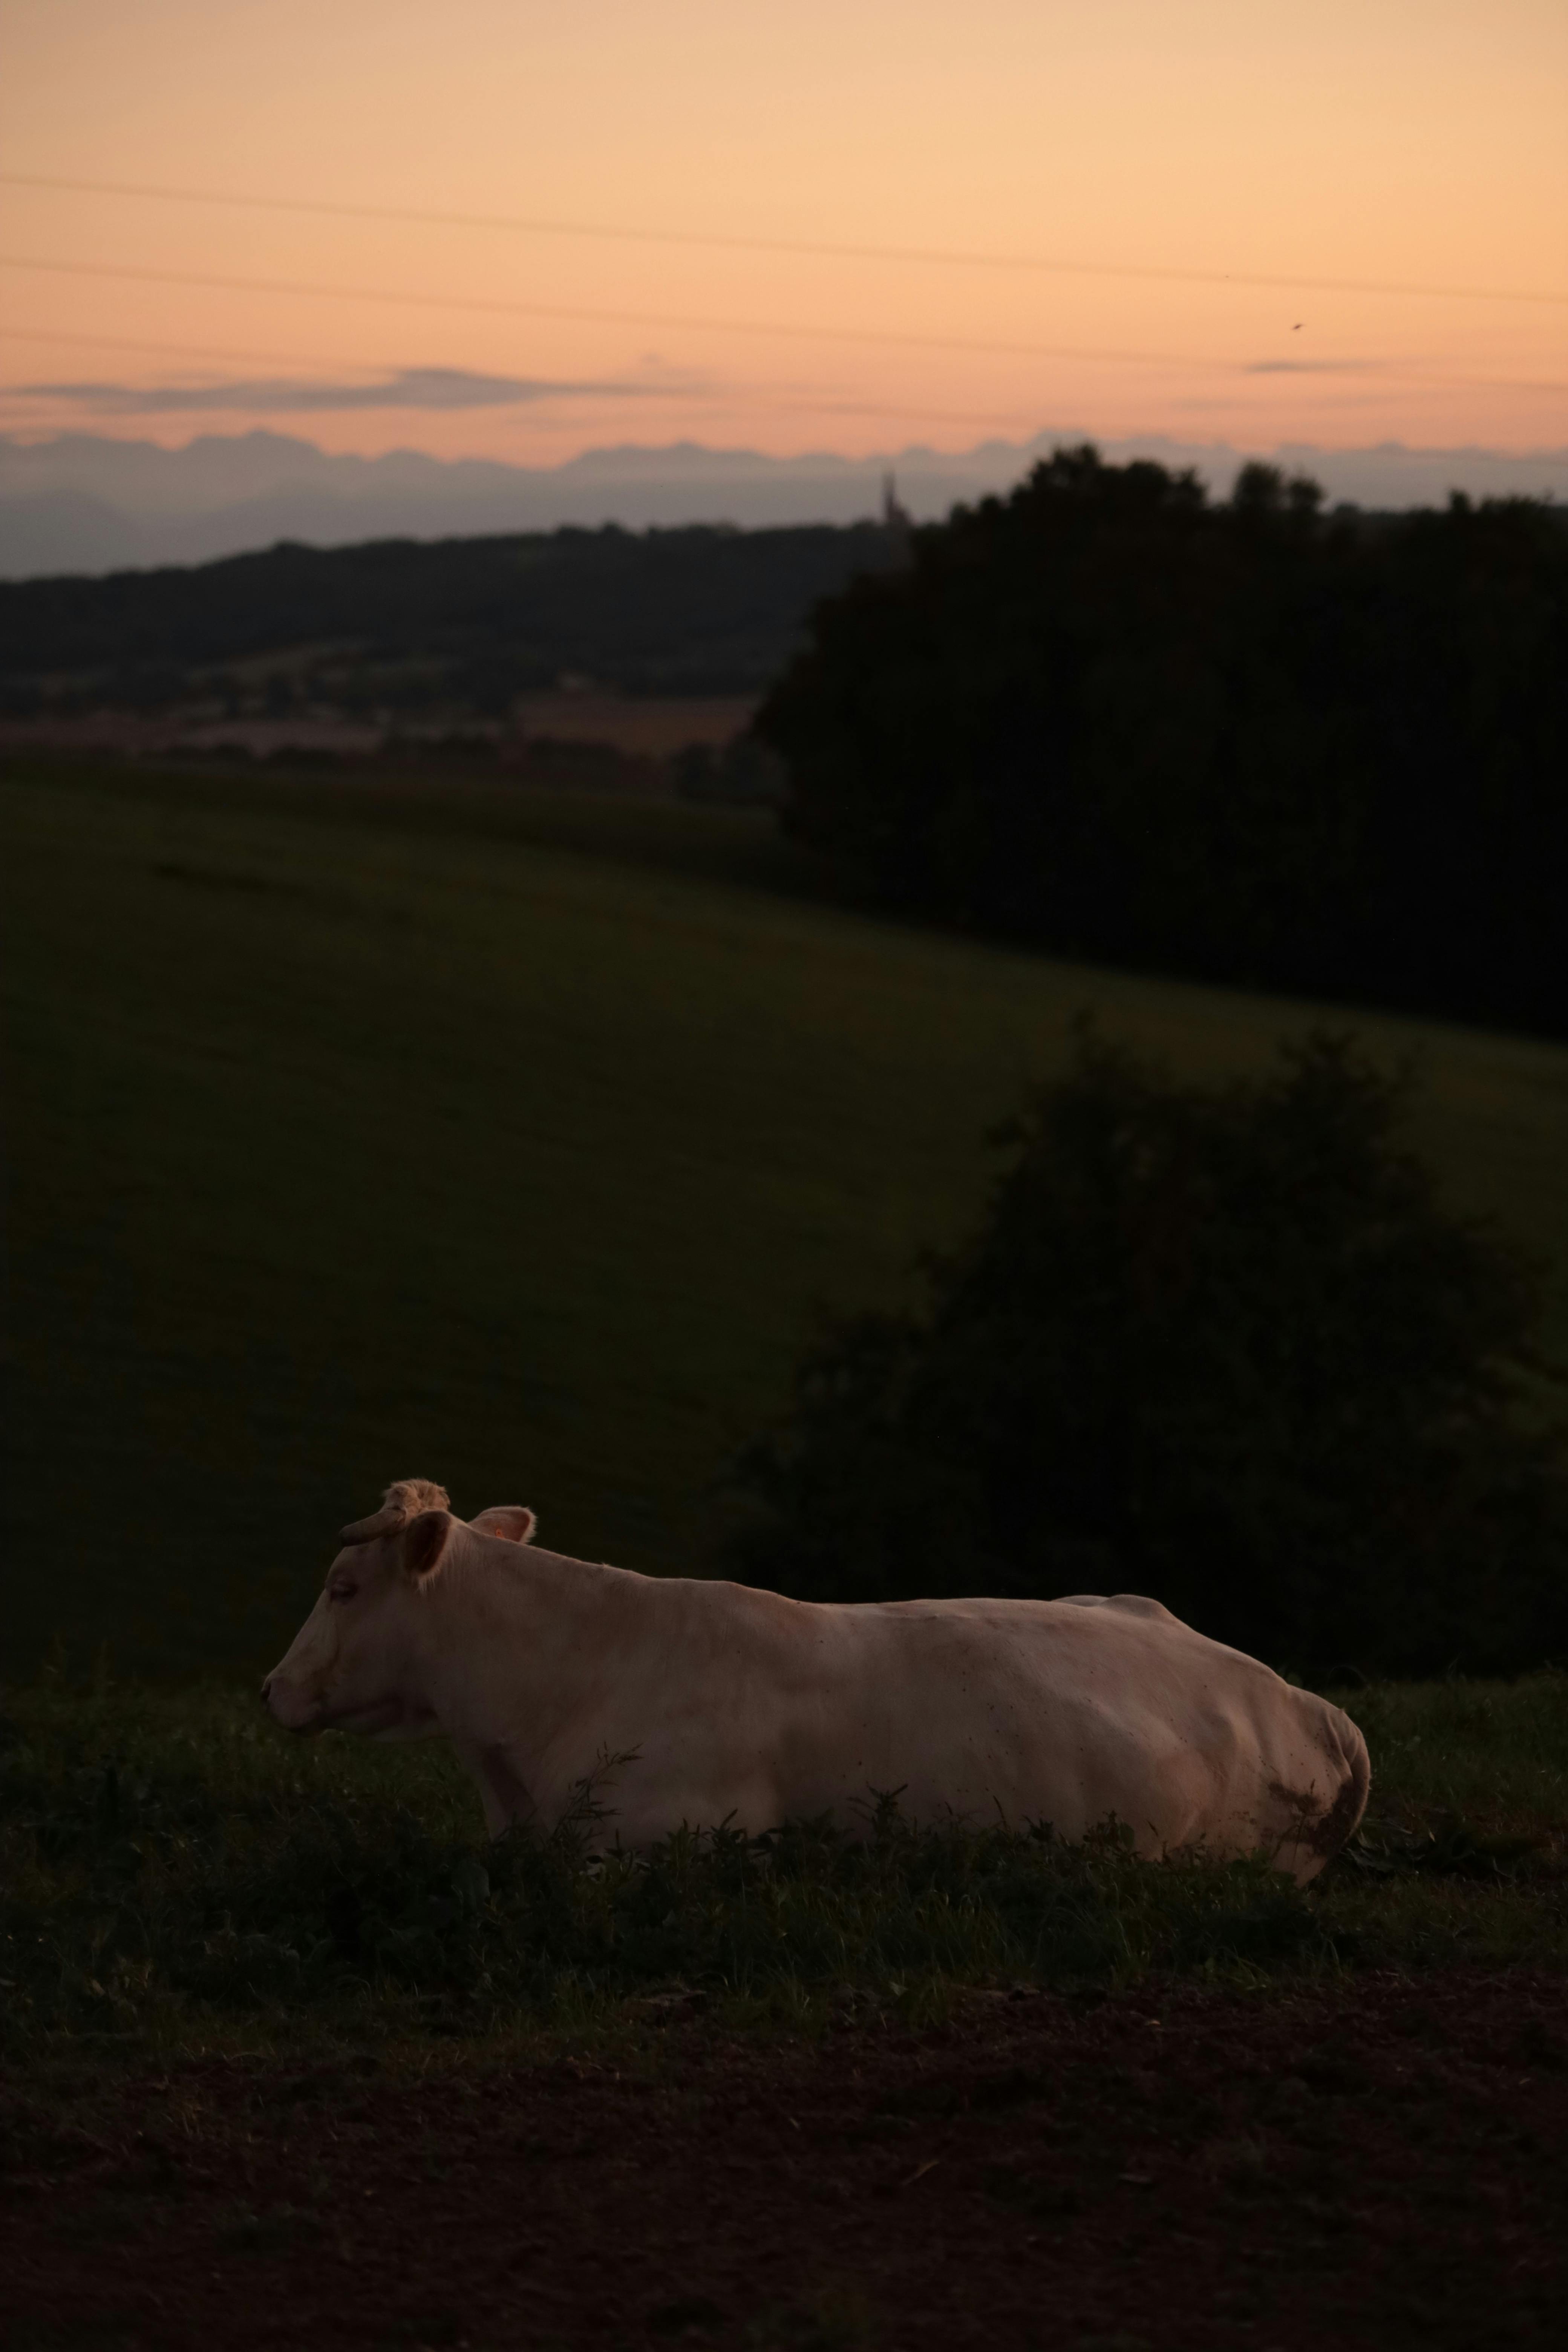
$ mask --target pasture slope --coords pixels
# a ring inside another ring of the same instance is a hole
[[[1346,1694],[1373,1749],[1373,1809],[1358,1844],[1305,1894],[1252,1865],[1140,1864],[1107,1839],[1080,1851],[966,1827],[847,1850],[805,1829],[766,1846],[679,1838],[647,1863],[588,1867],[569,1839],[483,1848],[473,1795],[441,1748],[288,1742],[235,1682],[272,1661],[305,1607],[337,1525],[398,1471],[447,1479],[459,1504],[531,1500],[554,1544],[655,1570],[703,1563],[722,1524],[724,1460],[783,1398],[797,1349],[822,1310],[897,1299],[917,1248],[962,1232],[986,1183],[982,1135],[1059,1055],[1077,1010],[1191,1071],[1246,1068],[1311,1009],[1073,968],[878,923],[813,899],[763,820],[515,791],[35,769],[4,779],[8,1512],[0,1786],[0,2290],[16,2352],[470,2347],[470,2352],[1517,2352],[1568,2333],[1568,1675]],[[1552,1251],[1568,1174],[1568,1050],[1368,1020],[1373,1044],[1424,1058],[1426,1136],[1455,1196]],[[165,1689],[79,1672],[101,1650]],[[56,1633],[68,1663],[30,1672]]]
[[[824,1313],[895,1300],[918,1251],[961,1233],[988,1181],[984,1136],[1059,1058],[1078,1010],[1191,1071],[1256,1065],[1312,1007],[1075,967],[884,923],[806,898],[766,818],[492,788],[239,779],[22,766],[4,779],[5,1209],[11,1353],[7,1646],[23,1667],[58,1633],[79,1661],[105,1642],[121,1669],[258,1671],[278,1655],[315,1585],[337,1525],[410,1470],[443,1479],[460,1510],[503,1499],[532,1502],[553,1547],[657,1571],[703,1565],[723,1518],[725,1463],[784,1399],[795,1354]],[[1480,1033],[1356,1019],[1376,1047],[1421,1057],[1426,1139],[1459,1198],[1552,1251],[1568,1192],[1568,1049]]]

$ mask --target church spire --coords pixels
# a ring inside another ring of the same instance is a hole
[[[912,517],[898,499],[895,473],[889,468],[883,474],[882,508],[882,527],[891,544],[895,564],[903,565],[910,560],[910,545],[913,524]]]

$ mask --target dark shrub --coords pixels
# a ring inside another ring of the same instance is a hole
[[[1538,1286],[1530,1264],[1489,1228],[1449,1211],[1403,1137],[1407,1086],[1379,1074],[1349,1043],[1320,1034],[1289,1047],[1264,1078],[1181,1086],[1083,1032],[1074,1065],[1007,1137],[1015,1153],[978,1235],[954,1257],[932,1262],[925,1312],[849,1321],[805,1362],[787,1425],[751,1449],[742,1473],[763,1509],[737,1540],[744,1572],[807,1598],[876,1599],[943,1593],[1143,1590],[1214,1635],[1300,1670],[1514,1669],[1568,1648],[1568,1492],[1561,1430],[1542,1415],[1545,1370],[1535,1342]]]

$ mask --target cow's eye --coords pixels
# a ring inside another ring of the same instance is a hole
[[[343,1580],[337,1580],[328,1589],[328,1598],[334,1601],[346,1601],[355,1597],[359,1589],[354,1582]]]

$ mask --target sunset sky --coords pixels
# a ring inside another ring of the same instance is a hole
[[[1348,447],[1381,441],[1525,450],[1568,442],[1568,6],[1540,0],[8,0],[0,29],[0,431],[31,436],[74,428],[165,442],[266,424],[343,452],[409,447],[542,464],[620,440],[858,452],[920,440],[948,448],[1050,428]]]

